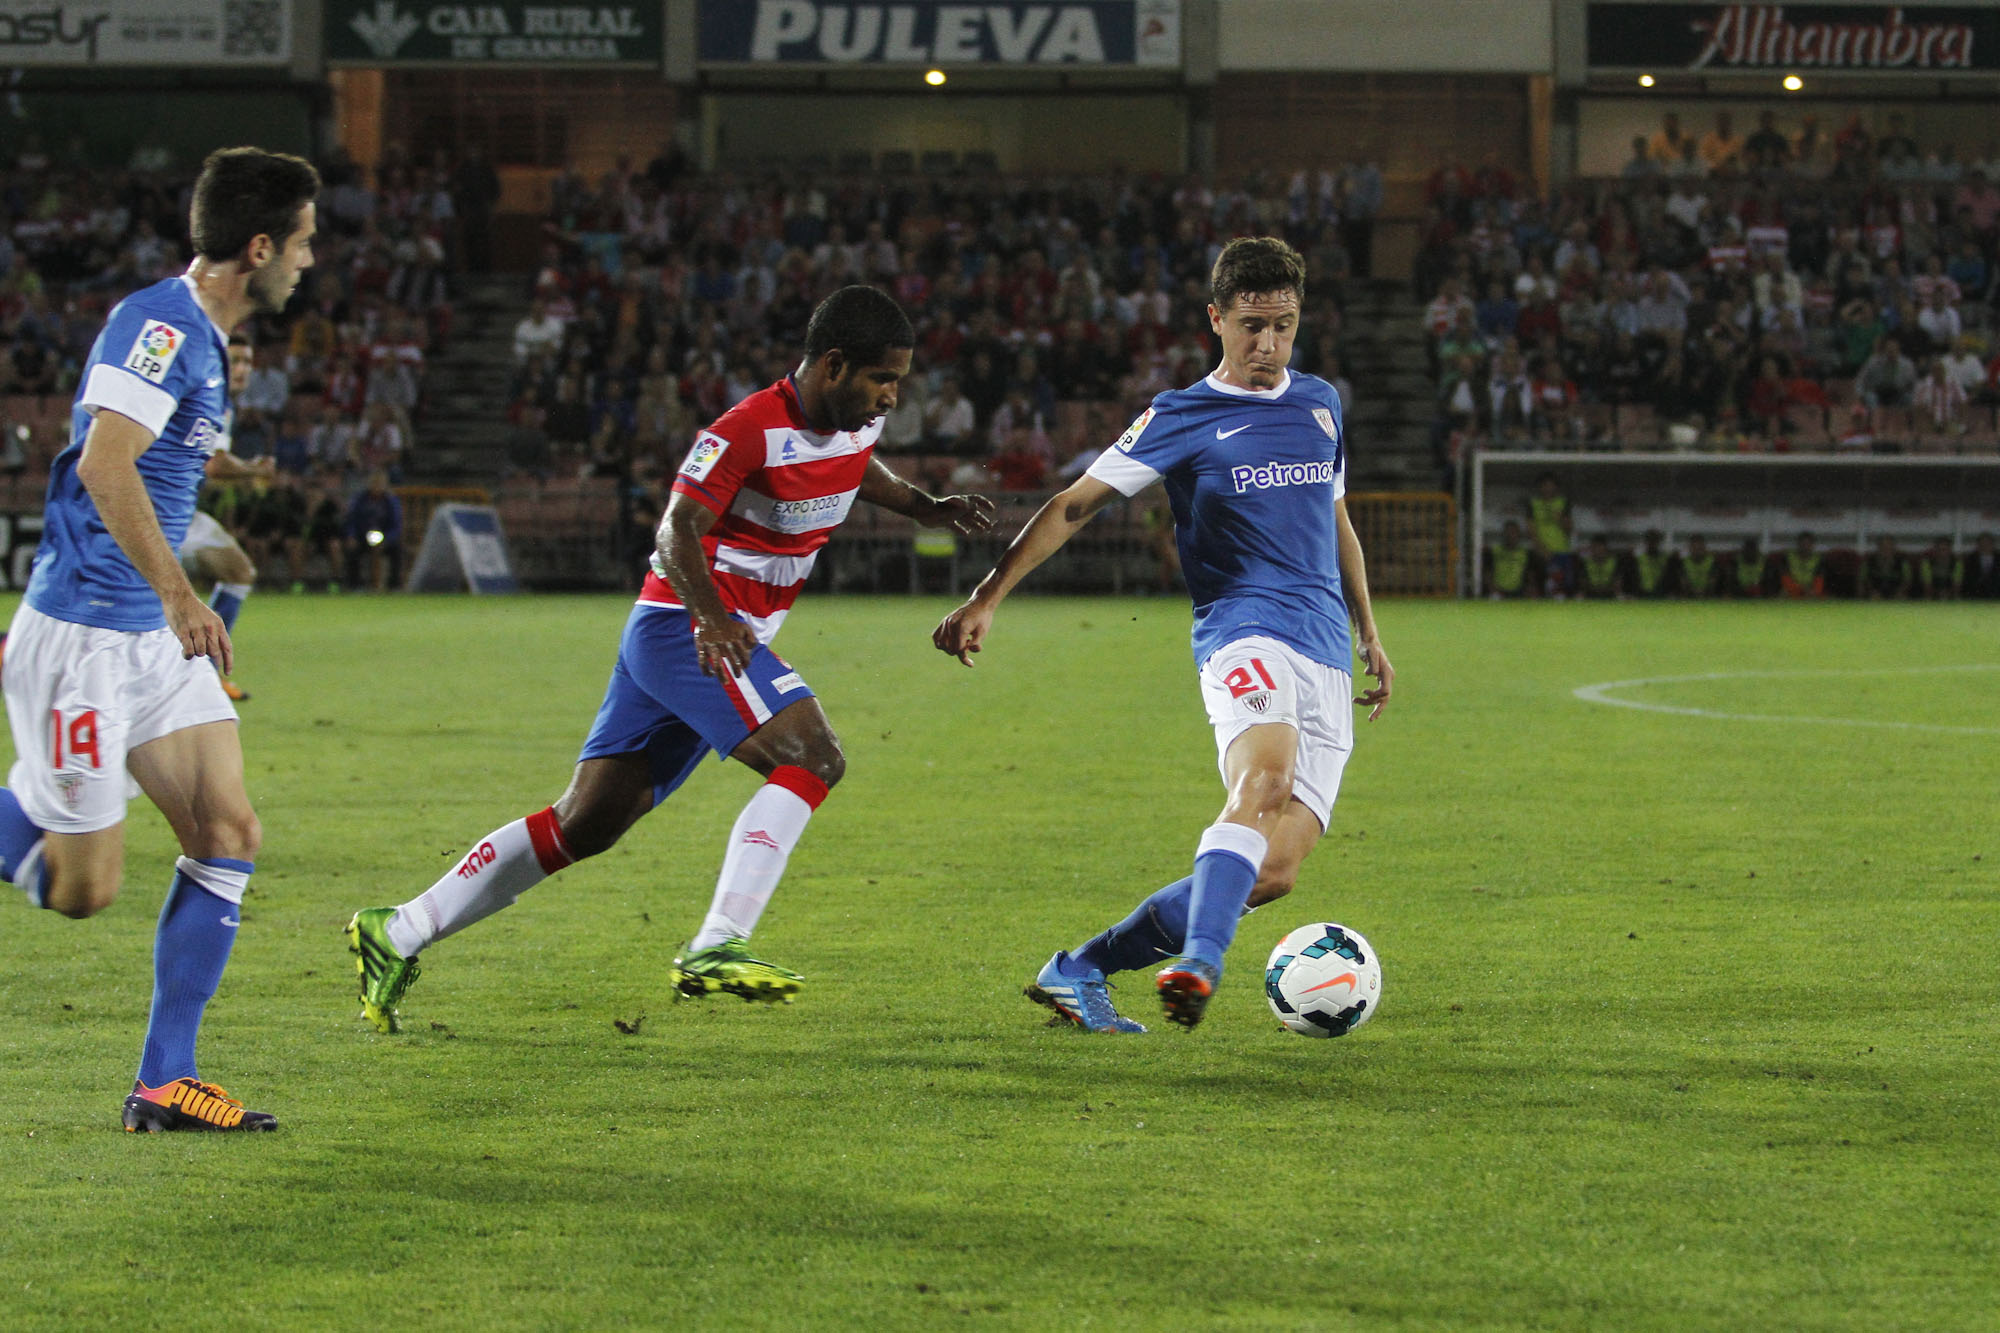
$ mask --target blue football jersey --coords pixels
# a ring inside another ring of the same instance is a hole
[[[52,618],[117,630],[151,630],[166,625],[160,600],[108,532],[91,497],[77,477],[76,466],[95,412],[107,408],[130,418],[155,434],[155,442],[136,463],[169,546],[178,548],[193,514],[209,454],[223,443],[229,407],[226,335],[198,304],[190,279],[177,276],[136,292],[114,307],[86,362],[72,412],[71,442],[53,461],[45,505],[43,534],[26,594],[27,603]]]
[[[1254,634],[1267,635],[1326,665],[1351,671],[1351,629],[1340,576],[1335,503],[1345,495],[1345,438],[1339,398],[1332,385],[1314,376],[1289,373],[1274,390],[1252,391],[1221,383],[1212,375],[1187,389],[1165,392],[1087,472],[1129,497],[1163,480],[1172,510],[1183,572],[1194,603],[1193,648],[1197,664],[1228,642]]]

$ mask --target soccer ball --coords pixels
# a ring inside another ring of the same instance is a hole
[[[1283,1026],[1293,1032],[1312,1037],[1342,1037],[1374,1015],[1380,1005],[1381,967],[1372,946],[1356,930],[1331,923],[1314,923],[1294,929],[1277,944],[1267,963],[1265,990],[1271,1008]]]

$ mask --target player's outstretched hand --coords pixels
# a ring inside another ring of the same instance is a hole
[[[225,676],[233,671],[233,649],[226,629],[220,617],[190,590],[186,596],[173,598],[164,607],[168,622],[182,646],[184,659],[206,656],[216,663]]]
[[[935,520],[929,526],[948,526],[962,535],[971,535],[990,530],[996,522],[997,510],[992,500],[984,495],[964,494],[939,498],[934,513]]]
[[[1373,721],[1379,716],[1391,697],[1394,675],[1394,670],[1379,640],[1364,640],[1359,643],[1358,648],[1366,674],[1375,678],[1377,685],[1356,698],[1355,703],[1372,706],[1367,720]]]
[[[741,621],[726,616],[716,620],[697,619],[694,634],[700,667],[704,674],[719,679],[745,671],[758,644],[754,632]]]
[[[933,642],[940,651],[955,656],[966,666],[973,667],[972,655],[981,651],[981,644],[993,620],[993,609],[974,601],[968,601],[945,618],[934,631]]]

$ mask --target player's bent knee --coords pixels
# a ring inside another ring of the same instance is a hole
[[[1296,876],[1291,874],[1277,875],[1261,875],[1248,900],[1248,907],[1259,907],[1288,895],[1296,886]]]
[[[566,812],[560,803],[555,808],[555,820],[564,848],[573,860],[582,860],[601,854],[615,845],[636,819],[637,815],[629,816],[599,808],[581,808]]]
[[[1293,797],[1293,777],[1288,768],[1255,768],[1238,776],[1230,791],[1227,814],[1234,813],[1274,816],[1282,811]]]
[[[835,742],[827,751],[814,753],[803,766],[830,789],[839,783],[844,775],[846,767],[845,756]]]
[[[119,886],[116,880],[108,882],[79,878],[65,879],[57,878],[46,889],[44,901],[46,908],[68,918],[78,920],[87,919],[108,907],[116,898]]]
[[[609,850],[621,838],[623,830],[598,821],[578,820],[573,829],[568,822],[560,822],[564,843],[575,860],[588,859]]]
[[[226,816],[205,821],[192,845],[183,848],[188,855],[199,857],[217,857],[254,862],[261,847],[262,824],[255,814],[246,809]]]

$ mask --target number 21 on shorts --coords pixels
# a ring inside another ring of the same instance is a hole
[[[1260,658],[1252,658],[1247,666],[1238,666],[1223,678],[1233,700],[1264,689],[1275,690],[1277,686]],[[1251,675],[1254,668],[1255,678]]]
[[[86,710],[69,719],[66,726],[62,710],[52,710],[52,727],[53,743],[52,766],[59,770],[65,767],[65,743],[67,743],[67,758],[73,760],[88,759],[91,769],[101,768],[95,710]]]

